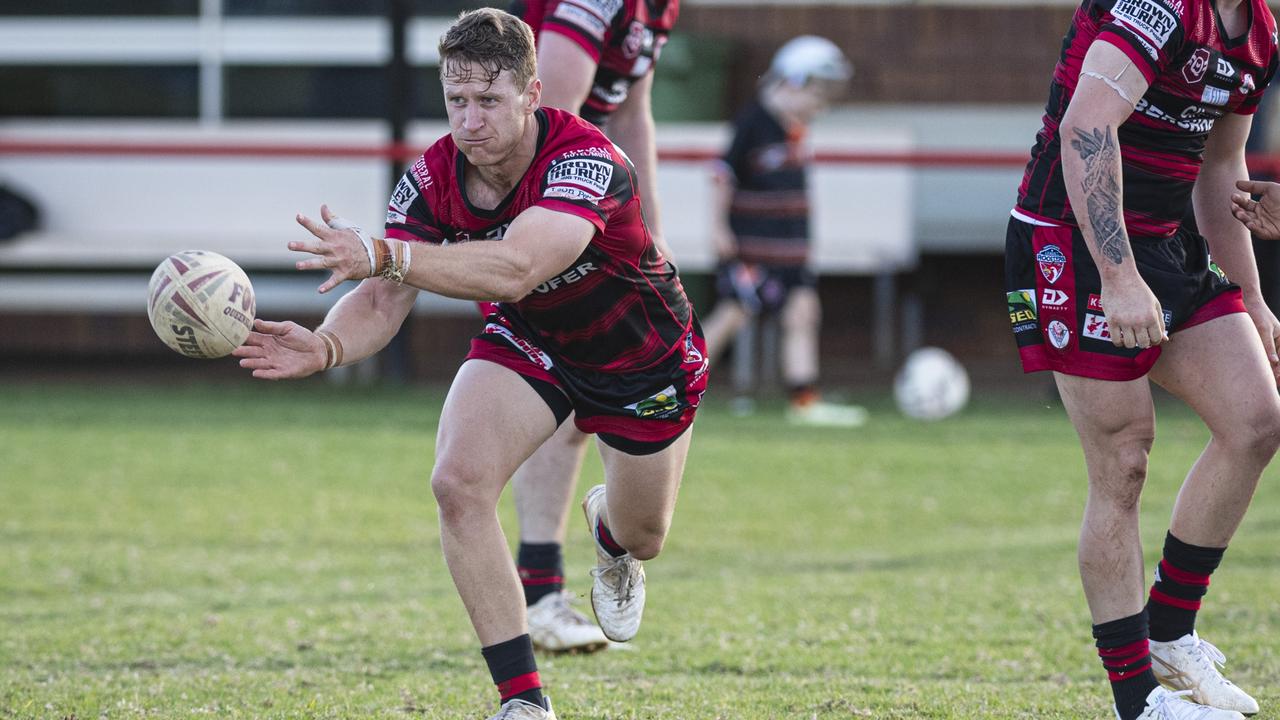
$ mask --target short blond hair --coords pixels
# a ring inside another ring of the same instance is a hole
[[[441,76],[468,83],[478,75],[491,85],[504,70],[510,71],[516,86],[522,90],[536,74],[536,54],[532,30],[525,22],[510,13],[492,8],[483,8],[462,13],[439,41]]]

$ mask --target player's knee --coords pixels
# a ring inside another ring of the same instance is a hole
[[[1246,415],[1238,416],[1236,426],[1218,436],[1216,440],[1227,443],[1235,453],[1242,453],[1264,462],[1274,456],[1280,446],[1280,404],[1270,403],[1264,407]]]
[[[1149,455],[1153,438],[1143,433],[1129,438],[1109,449],[1106,458],[1091,459],[1091,485],[1090,496],[1091,502],[1104,502],[1109,512],[1136,513],[1147,476]]]
[[[443,462],[437,464],[432,473],[431,480],[431,488],[438,505],[442,522],[448,523],[465,519],[469,514],[477,512],[492,512],[497,500],[486,490],[487,482],[475,470],[462,464]]]
[[[648,560],[654,558],[662,551],[666,535],[666,529],[655,525],[648,525],[635,528],[629,528],[620,532],[613,533],[616,540],[635,558],[639,560]]]

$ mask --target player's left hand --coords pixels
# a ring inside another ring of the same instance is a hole
[[[1280,343],[1280,322],[1264,302],[1260,300],[1253,302],[1245,301],[1248,313],[1258,332],[1267,358],[1276,381],[1280,384],[1280,354],[1276,348]]]
[[[1238,192],[1232,194],[1233,214],[1251,233],[1261,239],[1274,240],[1280,239],[1280,185],[1269,182],[1243,180],[1235,182]],[[1260,198],[1256,201],[1250,195],[1256,195]]]
[[[360,280],[371,276],[373,268],[371,242],[361,229],[333,213],[326,205],[321,205],[321,224],[302,214],[296,215],[296,221],[305,228],[316,238],[316,242],[294,241],[287,244],[290,250],[314,254],[316,258],[298,261],[294,266],[299,270],[331,270],[331,275],[319,288],[319,293],[325,293],[347,280]]]

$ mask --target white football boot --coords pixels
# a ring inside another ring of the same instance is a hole
[[[628,553],[618,557],[611,556],[596,539],[597,566],[590,571],[594,579],[591,596],[592,607],[604,636],[616,642],[630,641],[638,632],[645,603],[645,574],[641,563]],[[583,502],[583,508],[593,540],[599,518],[606,508],[605,485],[597,485],[588,491]]]
[[[597,625],[571,605],[568,592],[559,591],[548,594],[526,609],[529,633],[535,648],[550,652],[569,652],[590,653],[606,648],[609,641]]]
[[[539,706],[520,699],[512,699],[502,705],[496,715],[491,716],[488,720],[556,720],[556,716],[551,707],[550,699],[544,696],[545,708]]]
[[[1201,640],[1195,631],[1176,640],[1167,642],[1149,641],[1149,649],[1152,660],[1152,669],[1158,681],[1168,688],[1180,691],[1188,691],[1190,699],[1200,704],[1251,715],[1260,711],[1257,701],[1224,677],[1217,667],[1225,665],[1225,655],[1209,642]]]
[[[1200,705],[1186,700],[1187,691],[1174,692],[1158,685],[1147,697],[1145,708],[1136,720],[1243,720],[1244,716],[1237,712]],[[1118,710],[1116,710],[1116,718],[1120,717]]]

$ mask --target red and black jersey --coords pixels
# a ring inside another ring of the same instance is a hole
[[[557,32],[576,42],[598,64],[590,92],[580,111],[580,115],[595,124],[603,126],[609,117],[626,98],[632,85],[648,73],[656,62],[679,13],[679,0],[517,0],[511,10],[532,27],[536,37],[545,32]]]
[[[802,130],[785,128],[757,99],[735,120],[733,141],[721,160],[734,177],[735,184],[729,211],[729,225],[736,239],[739,259],[745,262],[779,266],[800,266],[807,263],[810,246],[810,209],[807,182],[807,167],[810,156]]]
[[[606,372],[647,369],[682,348],[681,341],[692,326],[693,313],[673,265],[658,252],[643,221],[639,196],[635,189],[634,170],[624,155],[595,127],[568,112],[546,107],[535,112],[539,132],[535,157],[517,187],[492,211],[473,206],[464,193],[466,160],[449,135],[439,140],[404,174],[393,193],[387,213],[386,233],[388,238],[435,243],[501,241],[513,218],[533,206],[582,217],[594,225],[597,231],[581,256],[517,303],[501,303],[502,312],[534,335],[531,339],[569,366]]]
[[[1248,29],[1239,37],[1227,37],[1212,0],[1084,0],[1074,17],[1053,76],[1046,112],[1019,191],[1018,212],[1035,219],[1076,225],[1064,185],[1060,159],[1059,125],[1076,87],[1084,56],[1094,40],[1111,43],[1126,54],[1151,85],[1118,131],[1123,170],[1124,220],[1131,236],[1167,237],[1178,229],[1189,207],[1191,189],[1200,170],[1205,141],[1216,120],[1228,113],[1253,114],[1277,67],[1276,22],[1264,0],[1244,0],[1249,13]]]

